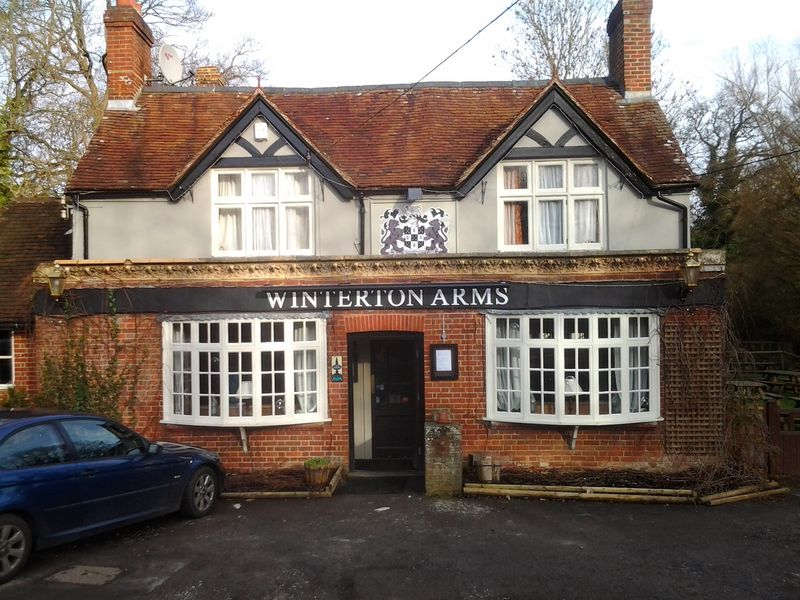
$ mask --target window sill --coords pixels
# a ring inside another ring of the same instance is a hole
[[[527,421],[484,417],[481,421],[489,425],[512,425],[542,427],[562,427],[566,428],[579,427],[613,427],[636,426],[655,426],[659,423],[664,421],[664,417],[650,418],[639,420],[611,421],[580,421],[572,420],[550,421],[546,420],[538,421]]]
[[[320,425],[332,422],[332,418],[321,418],[313,420],[289,420],[275,421],[251,420],[236,422],[229,421],[221,422],[198,422],[185,420],[167,419],[162,419],[159,424],[173,426],[211,428],[227,428],[231,429],[277,427],[312,425]]]

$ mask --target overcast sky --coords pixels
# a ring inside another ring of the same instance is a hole
[[[212,50],[230,45],[235,36],[247,35],[259,40],[269,75],[263,86],[317,87],[415,82],[511,4],[511,0],[405,0],[396,3],[377,0],[296,0],[286,1],[242,0],[202,0],[215,14],[202,35],[209,40]],[[730,54],[768,37],[782,45],[800,43],[800,0],[654,0],[653,27],[670,45],[665,58],[678,79],[689,79],[706,92],[715,88],[715,75],[722,72]],[[513,21],[513,10],[497,21],[433,74],[426,81],[486,81],[514,79],[508,65],[499,52],[513,44],[509,27]]]

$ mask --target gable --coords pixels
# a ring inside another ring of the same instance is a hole
[[[558,109],[552,107],[539,117],[524,134],[510,151],[506,157],[520,159],[529,158],[555,158],[590,157],[598,154],[584,136],[580,134],[575,126],[567,120]]]
[[[177,198],[187,191],[210,167],[229,168],[255,168],[297,166],[308,166],[318,173],[343,197],[349,199],[353,197],[352,187],[283,119],[262,97],[257,96],[250,106],[221,134],[202,157],[181,176],[170,195]],[[255,130],[257,123],[265,124],[266,137],[262,140],[256,140]]]
[[[601,128],[599,124],[576,103],[558,83],[553,83],[527,113],[511,126],[502,140],[484,156],[474,169],[470,170],[458,187],[458,195],[465,196],[502,159],[567,158],[602,155],[641,195],[652,196],[656,194],[657,183],[645,174],[640,166]],[[570,125],[587,143],[567,146],[575,135],[569,129]],[[536,144],[519,143],[524,137],[532,138]],[[554,147],[549,138],[554,138],[560,131]],[[586,153],[589,147],[594,153]],[[645,155],[643,151],[636,156]]]

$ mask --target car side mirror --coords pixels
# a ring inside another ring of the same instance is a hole
[[[149,443],[147,449],[147,454],[150,455],[155,455],[159,454],[163,451],[163,447],[156,443]]]

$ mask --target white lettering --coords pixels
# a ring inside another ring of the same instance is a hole
[[[286,293],[281,293],[279,294],[271,292],[266,292],[267,299],[271,309],[276,309],[274,308],[282,309],[285,301]]]
[[[422,290],[418,290],[408,289],[408,307],[412,306],[412,300],[416,301],[416,305],[420,307],[424,306],[423,294]]]
[[[449,305],[442,289],[441,288],[437,288],[436,292],[433,299],[431,303],[432,306],[436,306],[438,304],[445,306],[449,306]]]
[[[367,301],[368,291],[366,290],[357,290],[356,292],[355,307],[364,307],[371,308],[371,304]]]
[[[493,304],[492,299],[491,290],[487,288],[481,293],[478,289],[474,288],[472,290],[472,304],[479,306],[490,306]]]
[[[405,292],[402,290],[389,290],[387,296],[387,300],[389,304],[393,307],[398,307],[402,306],[405,302]],[[394,294],[397,293],[401,296],[399,302],[394,300]]]
[[[313,308],[317,308],[317,297],[316,293],[303,292],[302,306],[305,310],[310,304]]]
[[[375,302],[376,302],[375,306],[378,307],[383,307],[382,300],[382,295],[383,291],[381,289],[377,289],[376,292],[376,298]]]
[[[453,291],[453,298],[452,305],[456,306],[460,304],[463,306],[468,306],[468,303],[465,301],[464,296],[466,294],[466,290],[463,288],[454,288]]]
[[[338,291],[338,307],[343,308],[352,307],[351,291]]]
[[[297,298],[297,294],[296,292],[292,292],[291,298],[292,296],[291,308],[293,309],[297,309],[298,307]]]
[[[508,295],[508,287],[498,287],[495,292],[497,297],[496,304],[499,306],[503,306],[507,304],[509,300]]]
[[[325,292],[325,301],[324,308],[331,308],[331,296],[330,298],[331,292],[327,290]]]

